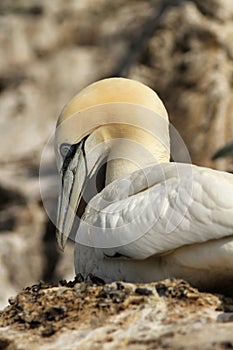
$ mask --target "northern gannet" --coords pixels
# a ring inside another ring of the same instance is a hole
[[[217,289],[223,286],[233,286],[233,175],[231,174],[189,164],[170,162],[169,120],[165,107],[155,92],[143,84],[133,80],[121,78],[110,78],[93,83],[81,91],[66,105],[58,119],[55,142],[56,158],[61,177],[61,189],[58,206],[57,231],[58,246],[63,250],[67,239],[72,234],[75,241],[75,271],[86,276],[91,273],[96,275],[108,282],[118,280],[133,282],[149,282],[171,277],[183,278],[199,288]]]

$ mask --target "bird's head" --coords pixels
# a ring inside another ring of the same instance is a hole
[[[90,85],[77,94],[64,108],[57,122],[55,149],[57,162],[61,178],[61,189],[58,206],[57,231],[57,238],[59,246],[63,251],[66,242],[72,231],[76,228],[88,202],[108,184],[118,178],[156,162],[168,162],[170,157],[170,149],[167,112],[162,102],[154,91],[141,83],[133,80],[121,78],[112,78],[102,80]]]

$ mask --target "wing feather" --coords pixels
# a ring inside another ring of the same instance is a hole
[[[107,186],[103,191],[91,200],[87,207],[77,235],[78,241],[86,245],[101,248],[106,255],[114,255],[118,253],[136,259],[142,259],[187,245],[225,237],[233,235],[233,175],[223,172],[188,164],[174,163],[163,163],[139,170],[130,175],[115,181]]]

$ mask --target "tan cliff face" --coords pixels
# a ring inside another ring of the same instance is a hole
[[[183,138],[190,152],[192,161],[197,164],[232,171],[232,157],[214,162],[210,160],[215,151],[233,137],[233,5],[231,0],[184,1],[175,6],[172,0],[164,8],[161,1],[138,0],[111,2],[107,0],[89,1],[58,1],[53,5],[46,0],[32,2],[18,1],[1,1],[0,6],[0,139],[0,274],[1,285],[0,294],[0,307],[6,306],[8,297],[14,295],[27,285],[35,283],[39,280],[56,281],[60,278],[73,278],[73,248],[67,250],[61,257],[56,248],[54,228],[47,219],[41,200],[38,179],[38,171],[41,153],[50,135],[54,130],[57,117],[67,101],[83,87],[101,78],[117,75],[139,80],[156,91],[168,110],[171,121]],[[50,185],[55,175],[51,166],[53,148],[45,164],[47,172],[41,180],[47,187],[47,201],[55,208]],[[221,338],[213,338],[210,348],[222,349],[232,342],[231,323],[224,325],[226,334]],[[214,335],[218,324],[206,321],[205,340],[209,331]],[[185,338],[185,329],[182,327],[180,335],[173,335],[188,343],[191,338]],[[148,344],[143,343],[141,348],[154,348],[149,338]],[[171,324],[164,331],[175,334]],[[167,343],[165,338],[158,341],[157,345]],[[169,341],[171,349],[174,343],[172,335]],[[201,321],[197,321],[195,328],[201,328]],[[154,318],[164,317],[163,311]],[[130,347],[135,350],[134,338]],[[190,320],[190,335],[193,330]],[[177,317],[182,319],[182,311]],[[183,310],[189,311],[185,304]],[[130,329],[135,332],[132,323]],[[193,349],[199,346],[194,344]]]
[[[233,52],[232,39],[233,35],[232,18],[233,4],[229,1],[220,2],[216,1],[204,2],[198,1],[184,2],[180,6],[171,8],[165,12],[159,22],[155,35],[151,36],[148,42],[144,57],[141,58],[140,64],[136,63],[130,69],[130,77],[139,78],[157,90],[165,104],[172,122],[183,138],[189,150],[193,162],[199,165],[215,167],[223,170],[232,168],[232,159],[211,162],[213,151],[218,149],[233,137],[233,112],[232,95],[233,83],[232,79],[233,65],[232,56]]]
[[[233,53],[232,4],[229,0],[222,1],[212,0],[205,4],[200,1],[183,1],[178,5],[171,1],[166,7],[159,8],[160,2],[135,1],[125,2],[121,1],[117,6],[106,1],[93,2],[86,0],[79,4],[73,3],[50,5],[45,2],[35,1],[32,5],[26,2],[18,2],[17,6],[12,2],[3,1],[0,8],[1,18],[1,49],[0,68],[1,86],[0,103],[1,113],[0,144],[0,155],[3,159],[8,148],[8,160],[31,156],[31,151],[40,152],[46,139],[53,130],[55,120],[66,102],[83,87],[101,78],[118,74],[144,82],[157,91],[168,109],[172,122],[181,134],[187,144],[193,161],[201,165],[219,166],[209,161],[213,152],[233,136],[232,91],[232,57]],[[17,143],[17,147],[12,147],[12,140]]]

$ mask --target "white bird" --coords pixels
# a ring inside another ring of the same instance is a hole
[[[170,162],[169,125],[166,109],[156,93],[141,83],[132,80],[120,78],[112,78],[99,81],[89,86],[76,95],[64,109],[58,121],[56,132],[56,155],[62,181],[58,207],[57,236],[59,245],[63,250],[68,236],[73,235],[75,242],[75,271],[86,276],[91,273],[102,278],[107,282],[118,280],[133,282],[149,282],[171,277],[184,278],[195,286],[215,290],[225,286],[233,286],[233,175],[227,173],[189,164]]]

